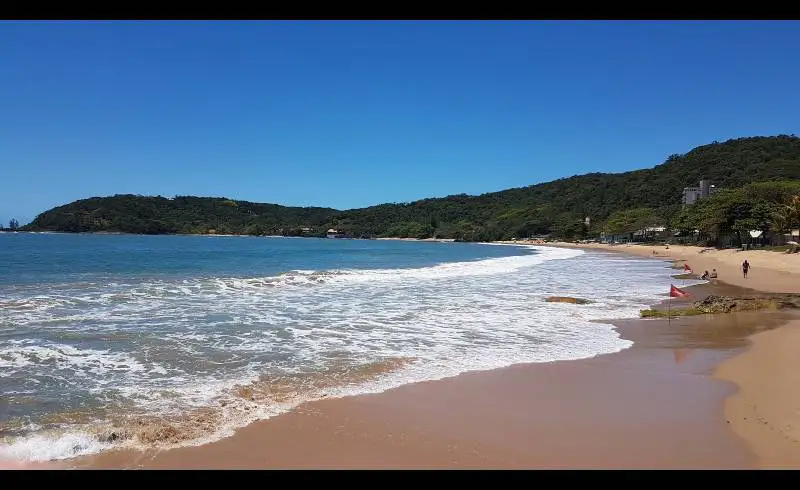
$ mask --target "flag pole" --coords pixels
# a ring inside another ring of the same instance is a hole
[[[668,298],[668,325],[671,326],[671,305],[672,289],[672,285],[670,288],[670,292]]]

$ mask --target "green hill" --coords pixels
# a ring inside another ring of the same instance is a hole
[[[119,232],[143,234],[203,234],[207,233],[228,234],[269,234],[281,231],[286,234],[302,234],[301,227],[321,226],[330,221],[339,211],[326,208],[304,208],[236,201],[225,198],[178,196],[172,198],[130,195],[116,195],[109,197],[92,197],[54,208],[36,217],[24,230],[37,231],[84,232]]]
[[[470,239],[491,240],[551,233],[568,237],[581,233],[581,222],[587,216],[597,230],[613,212],[634,208],[654,208],[667,222],[680,209],[683,187],[694,186],[704,177],[719,187],[732,189],[754,181],[800,179],[800,138],[782,135],[773,137],[750,137],[701,146],[683,155],[672,155],[663,163],[653,168],[615,174],[594,173],[560,179],[545,183],[475,196],[462,195],[423,200],[407,204],[385,205],[348,211],[338,216],[340,220],[359,233],[368,233],[411,236],[420,229],[424,234],[430,231],[430,220],[434,219],[438,235]]]
[[[323,208],[301,208],[236,201],[223,198],[177,197],[172,199],[126,195],[81,200],[44,212],[23,229],[74,232],[110,231],[154,234],[173,233],[206,233],[210,230],[220,233],[318,235],[331,226],[355,236],[437,237],[470,240],[494,240],[550,233],[571,238],[587,233],[582,220],[589,216],[592,229],[599,230],[612,213],[633,208],[652,208],[666,223],[679,212],[683,187],[696,185],[701,178],[710,179],[718,188],[740,187],[751,182],[800,179],[800,137],[782,136],[741,138],[698,147],[682,155],[672,155],[663,163],[652,168],[622,173],[592,173],[478,196],[458,195],[398,204],[387,204],[345,211]],[[300,228],[313,228],[310,233]]]

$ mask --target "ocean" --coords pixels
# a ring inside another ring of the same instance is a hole
[[[94,453],[116,447],[167,447],[198,444],[230,435],[237,427],[287,411],[307,400],[381,391],[407,383],[444,378],[468,371],[492,369],[519,363],[579,359],[618,351],[631,346],[605,321],[636,317],[639,310],[665,297],[674,272],[663,262],[614,254],[531,246],[457,243],[262,237],[92,235],[0,233],[0,458],[45,461]],[[592,300],[587,306],[543,301],[549,295],[575,296]]]

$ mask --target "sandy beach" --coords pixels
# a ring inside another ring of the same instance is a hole
[[[234,436],[202,446],[166,450],[116,451],[59,462],[50,468],[140,468],[144,469],[281,468],[747,468],[800,467],[800,392],[794,362],[800,349],[800,319],[786,312],[749,312],[723,315],[615,322],[621,335],[635,343],[625,351],[584,360],[518,365],[498,370],[467,373],[444,380],[410,384],[378,394],[309,402],[290,412],[241,428]],[[753,265],[752,277],[742,279],[737,264],[746,256],[726,251],[703,252],[693,247],[615,247],[607,249],[664,260],[685,259],[696,271],[717,268],[720,282],[691,288],[696,298],[709,294],[746,294],[744,287],[765,291],[796,292],[792,285],[800,258],[771,252],[748,252],[746,257]]]
[[[684,261],[689,264],[695,274],[701,275],[703,271],[717,269],[719,282],[766,292],[800,293],[800,254],[790,254],[761,250],[742,251],[737,249],[718,250],[693,246],[671,245],[667,248],[663,246],[624,244],[611,245],[595,243],[589,244],[577,244],[557,242],[543,245],[561,247],[624,253],[645,257]],[[741,265],[746,259],[751,266],[747,279],[742,276]],[[524,244],[528,242],[504,242]]]

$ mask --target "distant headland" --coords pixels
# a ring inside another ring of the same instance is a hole
[[[219,197],[118,195],[83,199],[45,211],[19,230],[82,233],[112,232],[142,234],[200,234],[327,237],[332,229],[339,236],[362,238],[430,238],[463,241],[494,241],[536,237],[547,237],[570,240],[601,239],[684,239],[721,246],[742,244],[754,238],[751,231],[760,231],[759,237],[787,235],[800,226],[800,182],[800,138],[792,135],[732,139],[700,146],[684,154],[672,154],[662,163],[651,168],[621,173],[591,173],[534,185],[474,196],[463,194],[404,203],[389,203],[359,209],[343,210],[319,207],[292,207],[235,200]]]

